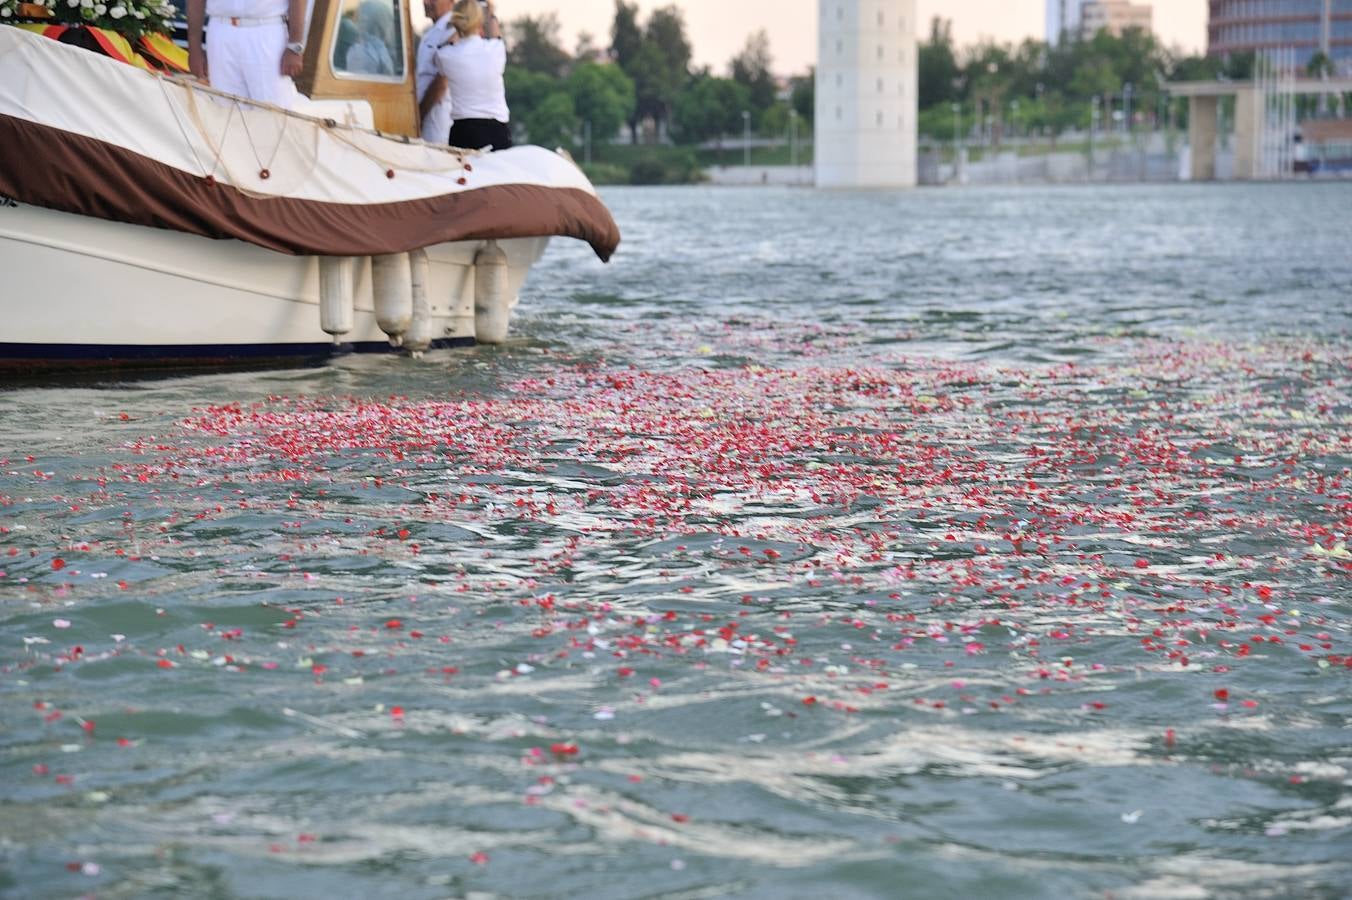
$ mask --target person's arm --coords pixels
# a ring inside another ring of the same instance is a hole
[[[501,30],[499,21],[496,15],[495,8],[493,0],[488,0],[485,11],[484,33],[484,37],[490,39],[497,39],[501,37]]]
[[[419,113],[420,121],[425,119],[431,111],[446,96],[448,84],[446,77],[439,73],[431,83],[419,103]]]
[[[209,77],[206,57],[203,45],[203,29],[205,17],[205,0],[187,0],[187,23],[189,50],[189,68],[192,75],[204,81]]]
[[[299,75],[303,67],[303,52],[297,52],[293,47],[298,46],[303,47],[305,42],[307,0],[290,0],[288,12],[288,48],[283,52],[280,69],[281,74],[293,78]]]

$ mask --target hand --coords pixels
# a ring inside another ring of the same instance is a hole
[[[281,60],[280,73],[285,76],[292,77],[300,76],[303,66],[302,56],[288,49],[283,54]]]
[[[444,75],[438,74],[428,88],[419,104],[419,115],[420,121],[425,119],[434,107],[444,99],[447,93],[448,83]]]
[[[209,82],[209,74],[205,50],[199,46],[195,48],[190,48],[188,56],[190,73],[199,80],[203,82]]]

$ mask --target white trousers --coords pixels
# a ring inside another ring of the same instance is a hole
[[[292,79],[280,73],[281,60],[288,38],[288,25],[283,22],[260,25],[231,26],[228,19],[213,19],[208,22],[206,48],[210,85],[217,89],[290,109],[298,95]]]

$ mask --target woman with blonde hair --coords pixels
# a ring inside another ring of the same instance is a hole
[[[506,52],[492,0],[481,6],[479,0],[456,0],[450,19],[456,33],[455,39],[438,50],[435,59],[436,69],[445,77],[451,100],[452,125],[448,142],[453,146],[474,149],[489,147],[495,151],[512,147],[504,80]]]

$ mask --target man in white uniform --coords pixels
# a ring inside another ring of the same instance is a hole
[[[421,122],[421,138],[428,143],[447,144],[452,123],[450,98],[445,77],[438,72],[435,62],[436,52],[455,32],[450,20],[455,0],[424,0],[424,12],[433,22],[418,44],[416,63],[416,84]]]
[[[304,48],[307,0],[189,0],[187,9],[190,69],[193,74],[220,90],[288,108],[292,105],[297,95],[292,79],[301,72]],[[204,56],[202,36],[204,14],[209,19]]]

